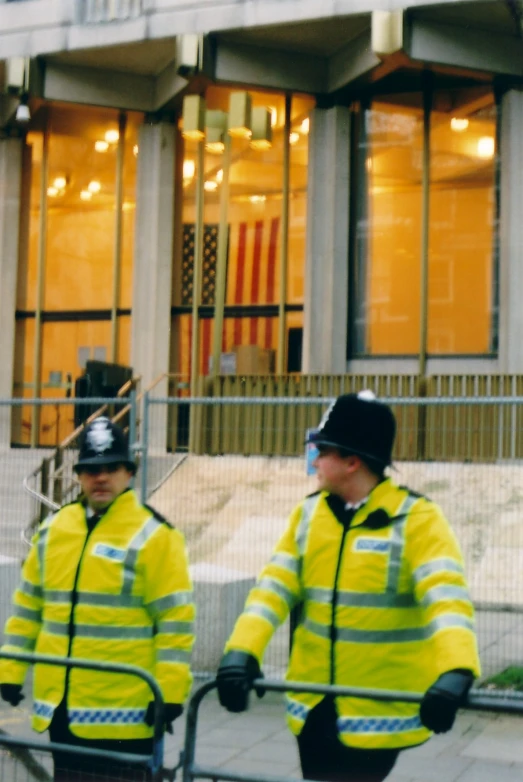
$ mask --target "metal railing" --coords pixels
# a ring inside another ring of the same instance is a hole
[[[184,751],[182,757],[182,782],[191,782],[196,779],[227,780],[231,782],[300,782],[292,777],[283,778],[230,771],[223,767],[199,765],[195,761],[199,709],[204,697],[217,687],[217,682],[214,680],[201,686],[192,696],[188,705]],[[252,689],[260,688],[267,691],[321,694],[375,700],[386,702],[422,703],[423,693],[382,690],[365,688],[312,684],[304,682],[286,681],[273,681],[259,678],[252,683]],[[505,697],[479,690],[471,690],[462,708],[468,710],[523,715],[523,696],[514,692]]]
[[[114,761],[148,769],[152,776],[152,782],[160,782],[164,779],[170,780],[174,779],[174,772],[164,768],[164,740],[163,736],[164,722],[164,702],[160,686],[151,673],[134,665],[95,661],[81,658],[64,658],[55,656],[31,653],[19,653],[0,651],[0,658],[31,664],[40,664],[110,673],[124,674],[137,677],[145,681],[151,691],[154,704],[153,749],[151,755],[118,752],[51,742],[34,741],[5,734],[0,734],[0,746],[21,748],[45,753],[62,752],[91,759]]]

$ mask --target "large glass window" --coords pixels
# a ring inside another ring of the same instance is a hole
[[[496,111],[492,91],[487,87],[436,88],[430,95],[432,110],[423,114],[428,95],[416,93],[381,96],[358,108],[355,163],[357,167],[351,308],[353,315],[351,356],[412,355],[489,354],[494,346],[496,212],[495,199]],[[427,232],[424,236],[424,214],[428,214]]]
[[[142,115],[68,105],[44,106],[35,113],[27,140],[24,161],[24,179],[28,194],[24,201],[28,210],[23,216],[18,284],[15,394],[58,398],[72,392],[75,379],[81,375],[88,359],[129,364],[130,319],[134,230],[137,141],[137,128]],[[44,409],[41,415],[27,416],[25,410],[14,434],[14,441],[48,444],[58,442],[72,429],[74,418],[72,408],[57,410]]]
[[[229,174],[227,270],[222,350],[228,353],[238,346],[256,345],[271,351],[274,367],[278,348],[279,310],[281,299],[281,261],[283,218],[286,97],[277,94],[250,91],[253,107],[268,107],[271,116],[272,142],[268,149],[252,148],[249,138],[232,138]],[[285,303],[291,305],[286,324],[288,341],[291,329],[302,325],[305,236],[308,116],[315,101],[309,98],[297,96],[292,98],[289,117],[289,206],[287,235],[288,239]],[[223,147],[206,144],[204,163],[204,238],[200,319],[199,374],[208,374],[213,341],[217,249],[223,174]],[[175,276],[179,281],[174,297],[175,311],[179,313],[176,328],[179,338],[177,366],[183,374],[190,374],[190,345],[192,326],[189,312],[193,302],[193,278],[196,216],[195,209],[198,152],[196,142],[186,140],[184,153],[181,273]],[[205,94],[207,112],[228,112],[231,89],[211,86]]]

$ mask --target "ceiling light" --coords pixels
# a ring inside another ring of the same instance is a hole
[[[16,110],[15,118],[17,122],[24,123],[28,122],[31,118],[29,107],[25,101],[21,100],[21,101]]]
[[[80,192],[80,199],[84,201],[88,201],[91,200],[92,196],[92,192],[89,190],[85,190],[85,189]]]
[[[54,179],[52,184],[54,188],[58,189],[56,190],[64,190],[67,184],[67,180],[65,176],[59,176]]]
[[[217,127],[212,127],[206,126],[206,136],[205,149],[212,154],[219,154],[223,153],[225,146],[223,140],[223,130]],[[207,112],[209,115],[211,112]]]
[[[250,144],[251,148],[259,150],[269,149],[272,145],[272,138],[271,115],[269,110],[265,107],[255,107],[252,112],[252,132]]]
[[[250,138],[251,134],[251,117],[252,111],[250,94],[246,92],[234,92],[230,94],[228,120],[228,132],[231,137],[236,138]]]
[[[200,95],[186,95],[183,101],[183,125],[182,134],[184,138],[199,141],[205,137],[205,101]]]
[[[138,155],[139,151],[139,147],[136,143],[133,147],[133,154],[136,158]]]
[[[221,169],[219,170],[218,170],[215,177],[217,182],[220,183],[223,181],[223,170]]]
[[[204,189],[207,191],[212,192],[217,190],[218,186],[218,182],[217,182],[213,180],[208,180],[204,182]]]
[[[296,144],[299,141],[300,135],[298,132],[294,131],[289,134],[289,143],[292,145]]]
[[[110,144],[114,144],[118,142],[119,138],[119,131],[115,129],[111,129],[105,132],[105,140]]]
[[[194,177],[195,173],[195,160],[188,159],[183,161],[183,180],[190,180]]]
[[[253,195],[249,197],[250,202],[253,203],[264,203],[267,199],[266,195]]]
[[[278,112],[276,107],[272,106],[267,108],[270,113],[271,117],[271,127],[275,127],[277,123]]]
[[[96,140],[95,143],[94,147],[97,152],[103,153],[107,151],[109,147],[109,142],[105,140]]]
[[[47,188],[47,195],[50,197],[55,197],[57,196],[59,192],[58,188],[54,187],[55,186],[51,186]]]
[[[469,120],[466,118],[452,117],[450,122],[450,126],[453,131],[458,132],[463,132],[468,128],[469,124]]]
[[[300,132],[305,135],[309,134],[310,126],[310,120],[307,116],[302,122],[300,126]]]
[[[495,142],[493,137],[489,136],[485,136],[480,138],[477,143],[477,153],[480,158],[487,159],[494,157],[495,146]]]
[[[99,193],[101,189],[101,184],[100,182],[96,180],[92,180],[88,185],[88,190],[92,193]]]

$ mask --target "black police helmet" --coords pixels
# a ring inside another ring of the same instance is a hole
[[[78,461],[74,466],[74,470],[78,473],[84,468],[114,464],[121,464],[134,474],[136,470],[136,465],[129,450],[127,437],[121,428],[105,417],[98,417],[86,426],[81,435]]]
[[[379,401],[371,391],[363,391],[357,394],[347,394],[339,396],[325,413],[318,428],[309,432],[308,442],[336,447],[345,452],[360,456],[374,472],[380,472],[392,462],[392,451],[396,430],[396,422],[392,410],[385,404]]]

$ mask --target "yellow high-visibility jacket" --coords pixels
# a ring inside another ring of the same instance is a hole
[[[323,491],[310,496],[295,509],[268,565],[264,568],[226,645],[226,650],[242,650],[254,655],[260,663],[271,636],[294,606],[301,605],[301,617],[295,632],[287,679],[307,682],[417,692],[425,692],[442,673],[454,669],[469,669],[478,677],[480,670],[474,627],[473,609],[467,589],[460,547],[439,506],[387,479],[376,487],[348,524],[343,522],[344,509],[342,500]],[[418,705],[341,697],[336,698],[338,735],[345,745],[363,748],[402,748],[422,743],[432,734],[421,725]],[[320,694],[287,694],[287,721],[293,733],[300,734],[309,710],[323,698]]]
[[[79,501],[65,506],[44,522],[33,539],[33,546],[22,570],[22,582],[14,595],[14,611],[6,624],[3,651],[28,652],[136,665],[152,673],[160,685],[165,702],[184,703],[191,685],[190,656],[194,639],[193,630],[195,610],[183,536],[149,508],[140,504],[133,490],[127,490],[115,500],[89,533],[86,521],[86,508]],[[36,664],[35,668],[33,726],[38,731],[46,730],[56,709],[66,693],[70,729],[77,736],[88,739],[133,739],[150,737],[153,731],[144,722],[146,706],[154,697],[144,680],[124,674],[72,669],[68,675],[63,667]],[[23,684],[28,665],[10,660],[0,660],[0,682]]]

